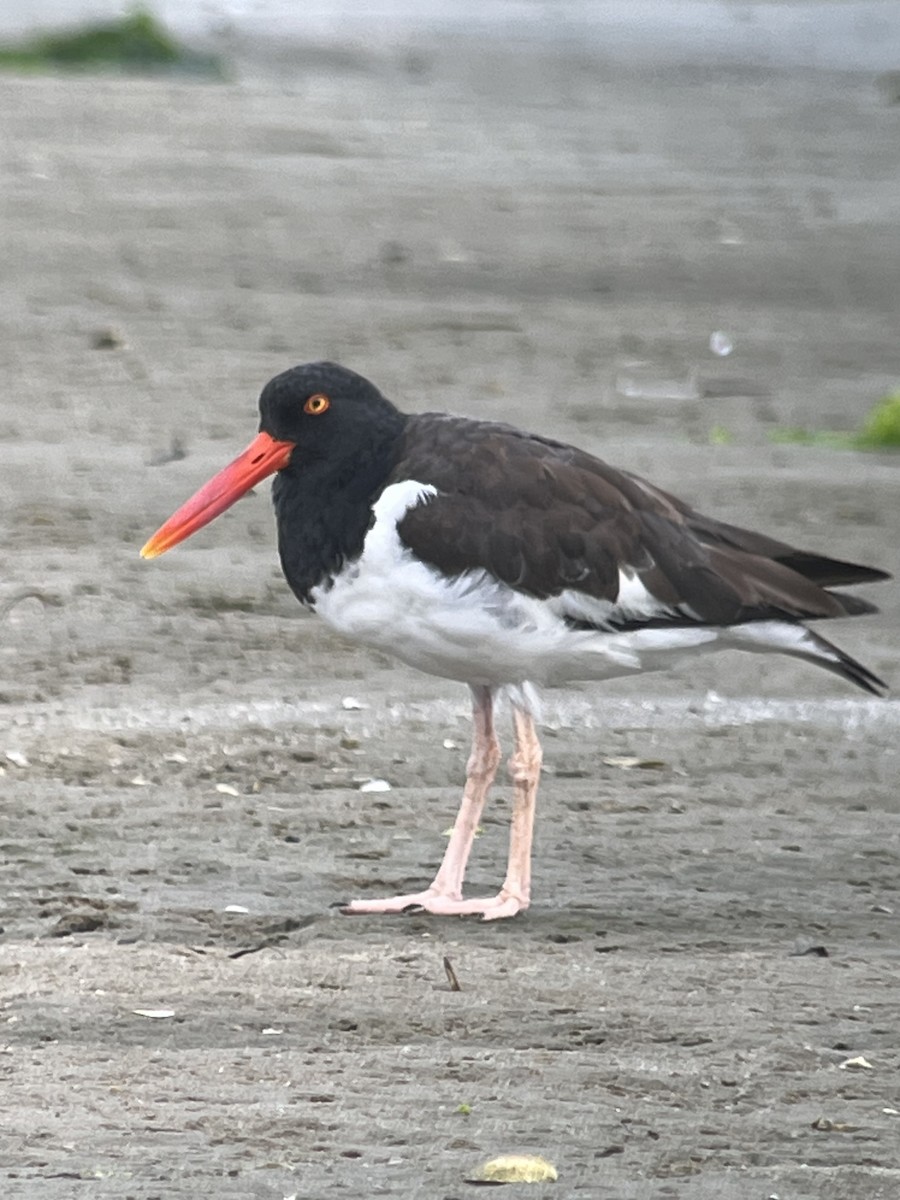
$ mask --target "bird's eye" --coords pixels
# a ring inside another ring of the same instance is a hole
[[[304,404],[304,412],[310,415],[320,415],[326,411],[330,406],[330,401],[328,397],[323,394],[316,394],[309,397]]]

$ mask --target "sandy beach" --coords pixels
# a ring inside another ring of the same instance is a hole
[[[713,514],[822,552],[900,571],[897,457],[783,440],[791,429],[850,431],[900,378],[898,322],[900,108],[886,103],[873,75],[697,65],[629,69],[592,51],[455,38],[380,50],[249,47],[233,84],[3,77],[0,494],[1,605],[25,592],[0,622],[0,1109],[0,1191],[11,1200],[182,1197],[462,1199],[480,1162],[514,1150],[546,1155],[560,1175],[527,1195],[606,1200],[890,1200],[900,1189],[898,701],[869,699],[830,676],[790,660],[723,654],[680,673],[548,693],[533,908],[512,922],[338,916],[336,903],[428,882],[459,799],[469,735],[467,692],[342,643],[293,601],[278,568],[267,486],[157,564],[140,561],[137,548],[175,506],[251,440],[261,384],[292,363],[331,357],[369,376],[404,409],[446,409],[526,425],[640,472]],[[895,685],[900,679],[900,600],[891,582],[868,590],[881,615],[832,625],[826,634]],[[475,849],[471,887],[493,890],[503,873],[508,799],[500,782]]]

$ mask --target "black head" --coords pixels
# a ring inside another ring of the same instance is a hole
[[[250,446],[182,505],[144,546],[142,556],[153,559],[214,519],[262,480],[276,473],[273,491],[281,536],[312,528],[324,521],[332,527],[321,535],[328,541],[330,560],[342,559],[348,538],[360,543],[369,518],[368,503],[384,484],[400,452],[403,431],[407,420],[371,383],[355,373],[333,363],[318,362],[292,368],[269,381],[260,395],[260,432]],[[285,568],[294,587],[298,571]]]
[[[265,385],[259,398],[260,430],[278,441],[293,442],[296,448],[290,465],[301,470],[317,462],[347,462],[359,456],[368,457],[373,446],[396,439],[406,419],[366,378],[332,362],[313,362],[294,367],[276,376]]]

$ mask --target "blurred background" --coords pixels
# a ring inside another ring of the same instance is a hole
[[[363,5],[344,0],[317,0],[299,5],[288,0],[156,0],[149,8],[172,29],[191,37],[219,36],[226,28],[241,36],[319,38],[337,42],[359,38],[388,47],[405,38],[460,32],[507,39],[571,39],[617,56],[663,59],[704,57],[746,64],[870,69],[895,67],[900,15],[892,0],[482,0],[381,0]],[[25,5],[4,0],[0,10],[3,31],[23,31],[120,16],[135,7],[116,0],[33,0]]]
[[[238,355],[252,381],[287,358],[353,352],[383,318],[388,337],[400,337],[389,316],[415,297],[417,319],[431,305],[481,306],[483,328],[449,330],[469,354],[433,353],[445,335],[411,339],[426,362],[415,383],[453,382],[457,372],[514,392],[540,363],[564,381],[569,414],[603,398],[612,416],[647,420],[641,400],[682,403],[653,414],[722,440],[759,431],[784,439],[854,429],[900,376],[896,331],[900,212],[900,7],[891,0],[642,0],[636,3],[528,0],[470,3],[295,4],[268,0],[184,4],[161,0],[144,9],[103,0],[36,0],[27,6],[0,2],[7,145],[6,230],[13,248],[7,281],[33,313],[35,292],[81,300],[84,320],[117,320],[150,389],[156,380],[154,339],[162,334],[180,378],[189,373],[160,313],[185,321],[185,350],[225,333],[221,351]],[[138,14],[151,25],[148,60],[90,35],[126,26]],[[146,324],[134,289],[171,286],[184,275]],[[110,211],[99,217],[96,188]],[[498,353],[514,360],[497,372]]]

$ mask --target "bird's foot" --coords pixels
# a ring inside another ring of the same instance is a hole
[[[511,893],[504,889],[495,897],[464,899],[444,894],[430,888],[419,893],[369,900],[357,900],[341,907],[341,912],[346,915],[397,913],[423,911],[436,915],[481,915],[484,920],[495,920],[514,916],[528,907],[528,899]]]

